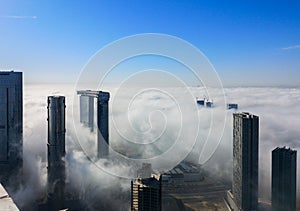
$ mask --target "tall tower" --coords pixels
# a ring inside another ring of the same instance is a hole
[[[135,180],[131,181],[131,210],[134,211],[160,211],[161,209],[161,196],[162,198],[161,191],[161,176],[157,177],[159,178],[154,177],[148,178],[139,178]]]
[[[0,71],[0,180],[7,178],[12,171],[16,171],[22,167],[23,141],[22,142],[23,119],[23,107],[22,78],[22,72],[14,72]]]
[[[97,98],[97,135],[97,158],[106,158],[109,154],[109,105],[110,93],[108,92],[97,91],[87,90],[81,90],[76,92],[80,97],[80,122],[93,128],[93,120],[94,102],[94,98]]]
[[[278,147],[272,151],[272,211],[296,211],[296,169],[297,151],[283,147],[282,149]]]
[[[98,158],[106,158],[109,154],[109,108],[108,104],[110,96],[111,95],[107,92],[100,92],[98,97],[97,100],[97,115],[98,135]]]
[[[248,113],[234,113],[233,116],[233,176],[232,191],[228,191],[226,200],[232,210],[244,210],[251,211],[258,210],[258,150],[259,128],[259,117]]]
[[[65,164],[64,160],[65,154],[65,135],[66,131],[65,126],[65,96],[49,96],[48,99],[48,146],[48,194],[47,199],[49,204],[53,210],[58,210],[63,208],[64,200],[65,178]]]

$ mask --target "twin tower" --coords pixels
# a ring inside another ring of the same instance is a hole
[[[98,158],[106,158],[109,153],[109,106],[108,104],[110,96],[109,92],[96,91],[87,90],[83,91],[77,91],[77,94],[80,95],[80,122],[84,124],[85,126],[89,127],[92,132],[94,128],[94,100],[97,99],[97,141],[98,145],[97,154]]]

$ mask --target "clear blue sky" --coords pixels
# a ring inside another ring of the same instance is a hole
[[[209,59],[216,69],[225,85],[271,85],[300,86],[300,1],[257,1],[204,0],[178,1],[172,0],[158,1],[128,0],[112,1],[66,0],[1,0],[0,7],[0,69],[18,69],[25,72],[25,82],[71,82],[75,81],[81,69],[92,55],[105,45],[119,38],[139,33],[164,33],[179,37],[191,43],[200,49]]]

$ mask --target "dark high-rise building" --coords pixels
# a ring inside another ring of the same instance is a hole
[[[259,119],[257,116],[247,113],[234,113],[233,116],[233,181],[232,190],[235,202],[239,209],[244,210],[258,210],[258,155],[259,151],[258,147],[259,131]]]
[[[65,164],[64,160],[65,154],[65,135],[66,131],[65,126],[65,96],[49,96],[48,99],[48,161],[48,193],[47,200],[50,207],[54,210],[58,210],[63,208],[64,202],[65,180]]]
[[[19,170],[22,166],[23,140],[22,142],[23,119],[23,100],[22,85],[23,81],[22,76],[22,72],[16,72],[0,71],[0,179],[4,179],[9,176],[10,173],[15,170]]]
[[[248,113],[234,113],[233,116],[233,176],[232,191],[227,194],[227,201],[230,205],[233,210],[248,210],[246,211],[258,210],[258,158],[259,122],[259,117]]]
[[[109,152],[109,108],[108,101],[109,103],[110,94],[107,92],[101,92],[98,97],[97,104],[97,115],[98,135],[98,157],[101,158],[105,158],[108,156]]]
[[[296,169],[297,151],[288,148],[282,147],[284,148],[277,148],[272,151],[272,211],[296,211]]]
[[[91,114],[92,113],[94,109],[94,104],[93,106],[94,101],[90,99],[97,98],[97,125],[98,129],[97,131],[98,151],[97,149],[98,158],[106,158],[109,154],[109,106],[108,102],[109,102],[110,95],[108,92],[96,91],[86,90],[84,91],[79,91],[76,93],[80,95],[80,120],[83,123],[87,122],[88,125],[91,125],[91,122],[93,122],[93,113]]]
[[[135,180],[131,181],[131,210],[134,211],[160,211],[161,209],[161,177],[157,178],[153,177],[149,178],[139,178]]]

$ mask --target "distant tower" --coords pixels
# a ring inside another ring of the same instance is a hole
[[[65,96],[49,96],[48,99],[48,202],[53,210],[58,210],[63,208],[64,200],[65,178],[65,164],[64,160],[65,154],[65,131],[66,133],[65,124]]]
[[[6,180],[9,175],[13,172],[19,170],[22,166],[22,160],[23,148],[22,144],[23,116],[23,108],[22,77],[22,72],[14,72],[0,71],[0,180],[2,179]]]
[[[272,151],[272,211],[296,211],[296,169],[297,151],[283,147],[284,148],[278,148],[278,147]]]
[[[162,198],[161,191],[161,177],[157,178],[153,177],[149,178],[139,178],[135,180],[131,181],[131,210],[134,211],[161,211],[161,196]]]
[[[97,154],[98,158],[106,158],[109,154],[109,102],[110,96],[109,92],[96,91],[86,90],[77,91],[77,94],[80,95],[80,122],[81,122],[90,127],[94,127],[90,125],[92,125],[94,112],[93,98],[97,98],[97,128],[98,126],[97,135]]]
[[[233,116],[233,175],[232,192],[229,191],[227,194],[227,201],[232,209],[233,210],[244,210],[251,211],[258,210],[258,151],[259,129],[259,117],[248,113],[234,113]]]

